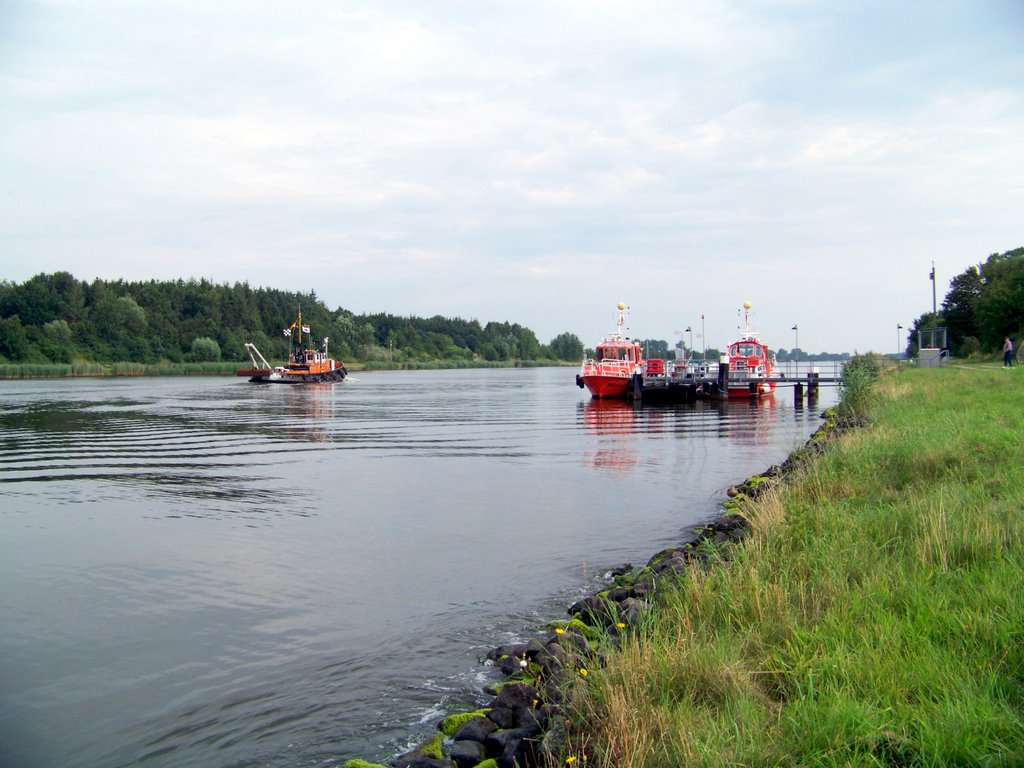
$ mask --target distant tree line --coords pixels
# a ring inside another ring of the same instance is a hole
[[[270,361],[286,359],[290,342],[283,334],[301,309],[304,324],[310,326],[318,343],[328,336],[331,355],[341,359],[401,363],[438,360],[454,361],[579,360],[583,355],[583,343],[572,333],[562,333],[543,345],[532,331],[516,323],[469,320],[436,316],[427,319],[383,314],[357,315],[342,308],[329,310],[313,291],[302,293],[251,287],[248,283],[216,284],[206,280],[146,281],[79,281],[67,272],[37,275],[21,283],[0,281],[0,362],[27,363],[119,362],[132,361],[141,363],[246,360],[244,342],[252,342]]]
[[[709,347],[703,350],[689,350],[684,342],[680,341],[670,348],[669,342],[665,340],[646,339],[639,342],[644,352],[645,358],[652,358],[675,359],[677,349],[681,351],[682,358],[686,359],[690,357],[698,359],[705,359],[717,362],[724,352],[714,347]],[[838,353],[830,352],[810,353],[797,348],[790,350],[781,348],[773,351],[776,355],[776,359],[781,362],[794,360],[803,361],[817,361],[844,360],[850,357],[848,352]]]
[[[1024,339],[1024,246],[1001,254],[993,253],[985,262],[971,266],[954,278],[938,313],[927,312],[917,318],[909,331],[906,351],[909,356],[915,357],[919,350],[918,331],[925,328],[946,327],[947,347],[952,355],[962,357],[978,354],[989,354],[1001,351],[1005,337],[1011,337],[1017,347]]]

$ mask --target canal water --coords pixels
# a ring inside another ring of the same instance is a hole
[[[340,386],[276,387],[223,378],[90,379],[0,383],[0,766],[81,766],[331,766],[354,757],[383,761],[430,733],[441,715],[482,704],[481,686],[495,674],[480,660],[493,645],[529,636],[597,586],[609,567],[640,562],[718,512],[726,487],[783,459],[820,425],[820,413],[835,397],[827,388],[816,407],[795,407],[789,389],[764,402],[646,406],[592,400],[574,385],[575,368],[359,373]]]

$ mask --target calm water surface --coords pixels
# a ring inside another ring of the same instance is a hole
[[[439,716],[484,702],[480,689],[493,673],[479,659],[494,644],[526,637],[595,587],[608,567],[642,561],[718,511],[725,487],[782,459],[814,430],[834,394],[826,388],[817,407],[794,408],[789,389],[767,402],[649,406],[593,401],[574,385],[575,369],[359,373],[344,385],[291,388],[216,378],[118,379],[0,383],[0,764],[14,766],[325,766],[356,757],[382,761],[431,732]]]

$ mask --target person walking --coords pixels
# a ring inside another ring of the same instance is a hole
[[[1013,361],[1014,346],[1009,337],[1006,337],[1004,341],[1003,351],[1004,357],[1004,367],[1012,367]]]

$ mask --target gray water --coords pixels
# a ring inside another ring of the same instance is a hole
[[[496,674],[480,660],[492,645],[526,637],[597,587],[607,568],[641,562],[717,512],[726,487],[781,460],[813,431],[834,394],[825,388],[818,406],[796,408],[788,389],[767,402],[654,406],[592,400],[574,385],[575,369],[359,373],[345,384],[307,387],[261,386],[224,378],[113,379],[0,382],[0,764],[7,766],[330,766],[354,757],[383,761],[431,732],[440,716],[485,702],[481,687]]]

